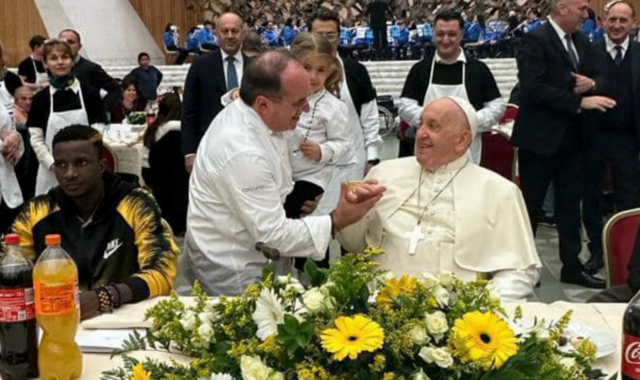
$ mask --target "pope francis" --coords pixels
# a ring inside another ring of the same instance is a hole
[[[367,246],[382,247],[387,253],[378,259],[382,267],[398,275],[405,274],[419,275],[425,272],[448,270],[467,281],[479,277],[492,279],[503,299],[523,299],[530,295],[539,278],[540,262],[521,193],[515,184],[492,172],[471,163],[468,158],[467,151],[477,130],[477,121],[473,107],[467,101],[453,97],[444,97],[430,103],[424,108],[416,138],[416,156],[382,162],[371,170],[367,177],[387,187],[387,193],[362,220],[338,232],[337,236],[344,248],[351,252],[360,252]]]

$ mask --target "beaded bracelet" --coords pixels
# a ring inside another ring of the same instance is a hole
[[[97,294],[99,303],[98,309],[100,313],[111,312],[113,308],[113,304],[111,295],[107,288],[103,286],[94,290]]]

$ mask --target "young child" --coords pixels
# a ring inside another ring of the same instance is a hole
[[[309,111],[301,115],[296,129],[287,135],[292,173],[295,184],[293,191],[288,195],[285,204],[286,215],[290,218],[299,218],[304,201],[314,199],[325,191],[334,173],[336,163],[340,163],[349,149],[350,139],[345,130],[347,119],[347,109],[345,104],[333,94],[338,94],[342,76],[339,63],[333,55],[330,42],[321,34],[303,32],[296,37],[291,47],[291,52],[310,74],[311,93],[308,98]]]

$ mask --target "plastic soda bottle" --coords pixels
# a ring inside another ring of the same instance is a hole
[[[37,322],[43,331],[43,335],[38,354],[40,376],[41,380],[69,380],[78,378],[82,371],[82,354],[75,340],[80,318],[78,275],[77,266],[67,252],[60,247],[61,240],[60,235],[47,235],[45,239],[47,247],[36,262],[33,273]]]
[[[32,274],[33,268],[31,262],[22,255],[19,244],[20,240],[19,236],[15,234],[10,234],[5,237],[6,253],[0,260],[0,378],[7,380],[22,380],[38,376],[38,347]]]

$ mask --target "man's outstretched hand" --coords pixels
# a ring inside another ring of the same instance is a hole
[[[366,180],[354,186],[353,190],[349,190],[348,183],[342,183],[340,199],[336,208],[332,213],[331,217],[336,232],[358,221],[368,213],[371,208],[381,199],[387,187],[379,186],[375,180]]]

